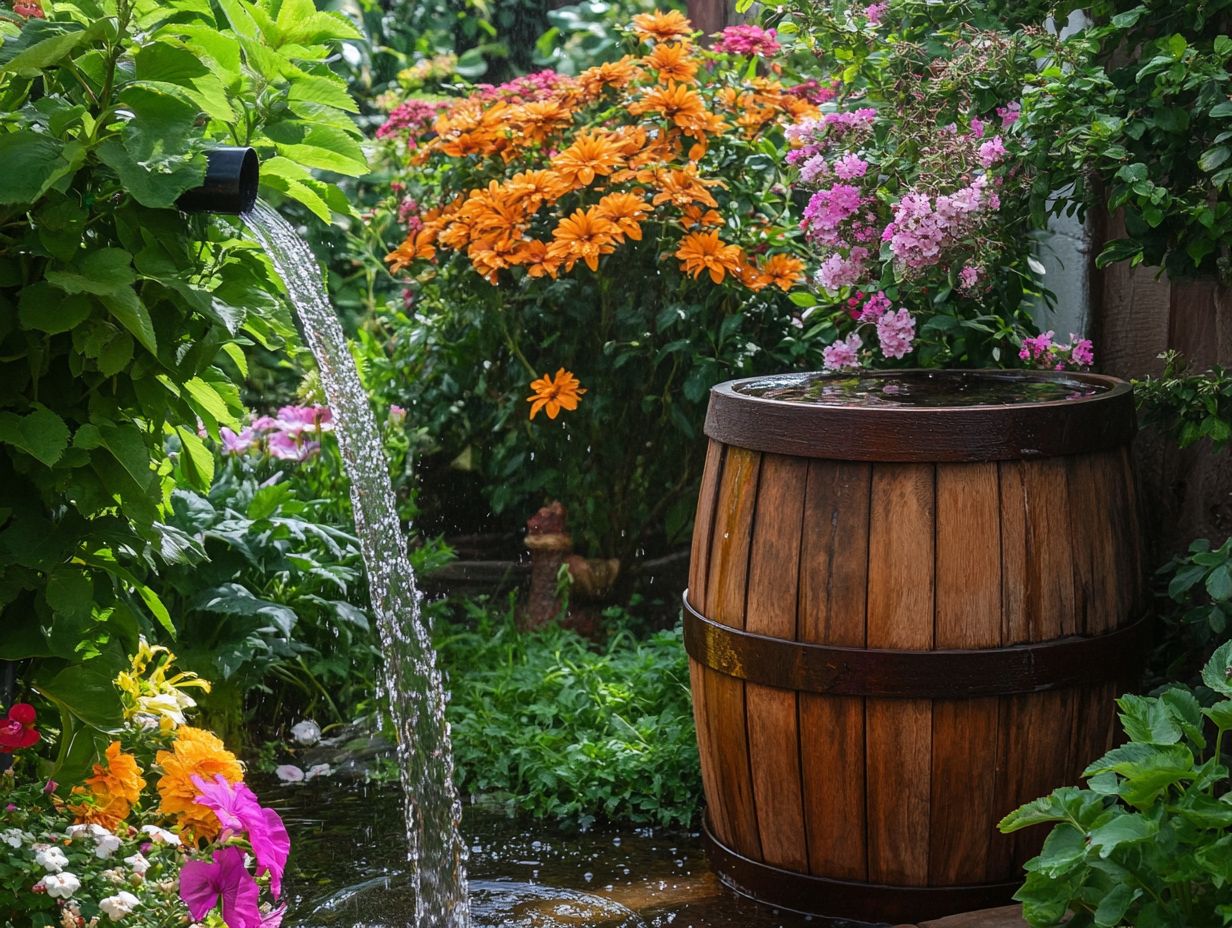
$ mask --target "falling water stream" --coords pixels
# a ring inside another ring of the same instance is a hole
[[[268,205],[260,202],[241,218],[266,251],[284,281],[318,368],[349,478],[356,533],[359,538],[384,656],[384,683],[395,724],[405,801],[408,849],[414,893],[414,928],[465,928],[469,921],[466,873],[467,850],[459,831],[461,807],[453,782],[453,762],[442,681],[420,607],[419,595],[396,510],[392,485],[376,422],[339,322],[329,302],[315,257],[296,231]]]

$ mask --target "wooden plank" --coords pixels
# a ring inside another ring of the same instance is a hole
[[[761,854],[750,771],[744,683],[739,680],[708,670],[702,676],[713,762],[714,793],[710,799],[711,820],[721,841],[745,855],[760,859]],[[709,617],[718,622],[744,628],[750,542],[762,455],[738,448],[728,448],[720,481],[712,535],[706,602]]]
[[[1078,632],[1074,607],[1075,587],[1067,462],[1062,458],[1000,464],[1002,516],[1003,633],[1007,644],[1050,640]],[[998,790],[998,814],[1004,814],[1070,780],[1075,704],[1080,701],[1079,691],[1069,690],[1008,697],[1002,718],[1003,777]],[[1014,865],[1019,866],[1037,852],[1043,837],[1029,829],[1014,834]],[[1010,584],[1021,584],[1021,590],[1009,590]]]
[[[693,528],[689,575],[689,602],[702,614],[706,614],[706,592],[713,527],[718,495],[718,489],[723,467],[725,446],[718,442],[711,440],[708,445]]]
[[[1001,569],[999,485],[997,463],[937,465],[936,481],[936,550],[935,647],[975,649],[999,647],[1001,639]],[[999,698],[940,700],[933,703],[929,874],[931,886],[973,884],[985,881],[990,843],[1009,840],[996,832],[994,760],[998,737]]]
[[[867,647],[929,651],[934,645],[934,607],[935,467],[931,464],[881,464],[873,466],[869,544]],[[926,885],[928,880],[932,701],[871,699],[866,700],[866,750],[869,881],[902,885]]]
[[[808,853],[804,821],[800,748],[796,692],[747,682],[746,695],[751,773],[762,854],[765,863],[803,872],[808,868]],[[750,555],[745,628],[750,632],[795,641],[797,630],[796,606],[800,559],[801,530],[808,466],[804,459],[765,454],[762,463]]]
[[[815,460],[809,461],[801,549],[798,621],[800,641],[864,648],[866,640],[867,549],[870,500],[871,468],[870,464]],[[865,810],[865,738],[864,699],[857,697],[831,697],[803,692],[798,698],[809,872],[841,879],[864,880],[868,876]]]

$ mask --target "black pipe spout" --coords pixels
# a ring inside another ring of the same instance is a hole
[[[256,203],[259,180],[259,162],[255,149],[244,147],[219,147],[206,151],[207,167],[204,183],[200,186],[185,192],[177,199],[177,208],[189,212],[208,212],[240,214],[250,211]]]

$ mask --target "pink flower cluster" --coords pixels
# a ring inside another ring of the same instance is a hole
[[[882,0],[882,2],[874,3],[866,7],[863,12],[866,20],[872,25],[879,25],[883,18],[889,7],[888,0]]]
[[[223,454],[237,456],[252,452],[266,454],[278,460],[304,461],[320,451],[319,435],[333,429],[332,413],[327,406],[285,406],[278,410],[277,416],[259,416],[237,434],[226,426],[220,429]],[[311,435],[319,436],[317,440],[310,440]]]
[[[864,344],[858,331],[866,325],[874,325],[877,335],[879,348],[884,357],[898,359],[905,357],[914,348],[915,332],[915,319],[906,308],[900,307],[896,312],[891,309],[891,302],[884,292],[879,291],[865,299],[863,294],[858,293],[847,301],[850,315],[857,321],[857,330],[823,349],[823,365],[828,370],[854,369],[861,366],[859,350]]]
[[[777,39],[775,29],[766,30],[754,25],[735,25],[724,28],[721,33],[716,33],[717,39],[711,47],[716,52],[746,56],[769,57],[775,55],[782,49]]]
[[[424,225],[421,215],[421,207],[413,197],[404,197],[398,207],[398,220],[406,228],[408,235],[418,232]]]
[[[232,843],[212,852],[212,862],[196,860],[185,863],[180,873],[179,892],[193,920],[199,922],[220,905],[222,918],[228,928],[279,928],[285,906],[266,916],[259,907],[260,887],[247,867],[244,850]],[[221,774],[211,783],[198,776],[191,778],[198,791],[195,802],[214,811],[223,828],[219,843],[245,836],[256,864],[256,876],[269,874],[271,892],[275,899],[280,897],[282,880],[290,850],[290,840],[282,819],[274,810],[262,807],[255,795],[244,783],[231,784]]]
[[[1094,363],[1093,344],[1090,339],[1083,338],[1071,333],[1069,345],[1062,345],[1055,342],[1055,331],[1049,330],[1037,336],[1023,338],[1019,354],[1019,358],[1038,368],[1049,370],[1064,370],[1069,367],[1088,368]]]
[[[479,83],[474,86],[473,96],[488,102],[501,100],[511,103],[525,103],[541,101],[551,95],[563,78],[559,73],[552,69],[545,69],[540,71],[520,76],[498,85]]]
[[[801,226],[809,240],[819,244],[836,245],[840,243],[840,228],[845,221],[857,214],[866,201],[859,187],[848,184],[836,183],[830,187],[818,189],[812,196],[804,211]]]
[[[891,252],[905,267],[917,271],[937,264],[946,248],[963,244],[966,236],[974,230],[985,212],[995,212],[1000,206],[999,196],[991,190],[987,177],[981,174],[968,185],[948,195],[939,195],[934,199],[923,193],[912,191],[904,195],[894,207],[893,220],[882,233],[882,240],[889,242]]]
[[[431,101],[413,98],[402,103],[391,111],[385,122],[376,131],[376,138],[383,139],[397,135],[406,137],[413,147],[415,141],[430,129],[439,111],[447,105],[442,101]]]
[[[834,100],[837,94],[837,83],[833,85],[823,85],[814,78],[786,88],[785,92],[804,99],[816,105],[822,104]]]

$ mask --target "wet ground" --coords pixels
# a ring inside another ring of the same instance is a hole
[[[584,834],[506,815],[499,809],[471,805],[465,809],[463,828],[471,854],[469,867],[476,925],[506,928],[552,928],[557,925],[611,928],[821,928],[823,921],[776,911],[741,898],[724,888],[708,870],[698,834],[647,829],[594,829]],[[406,863],[400,794],[395,786],[349,785],[339,781],[321,780],[289,786],[262,783],[261,796],[282,813],[294,842],[288,885],[290,908],[286,928],[406,928],[413,903],[405,888]],[[842,923],[824,921],[824,928],[835,928]]]

